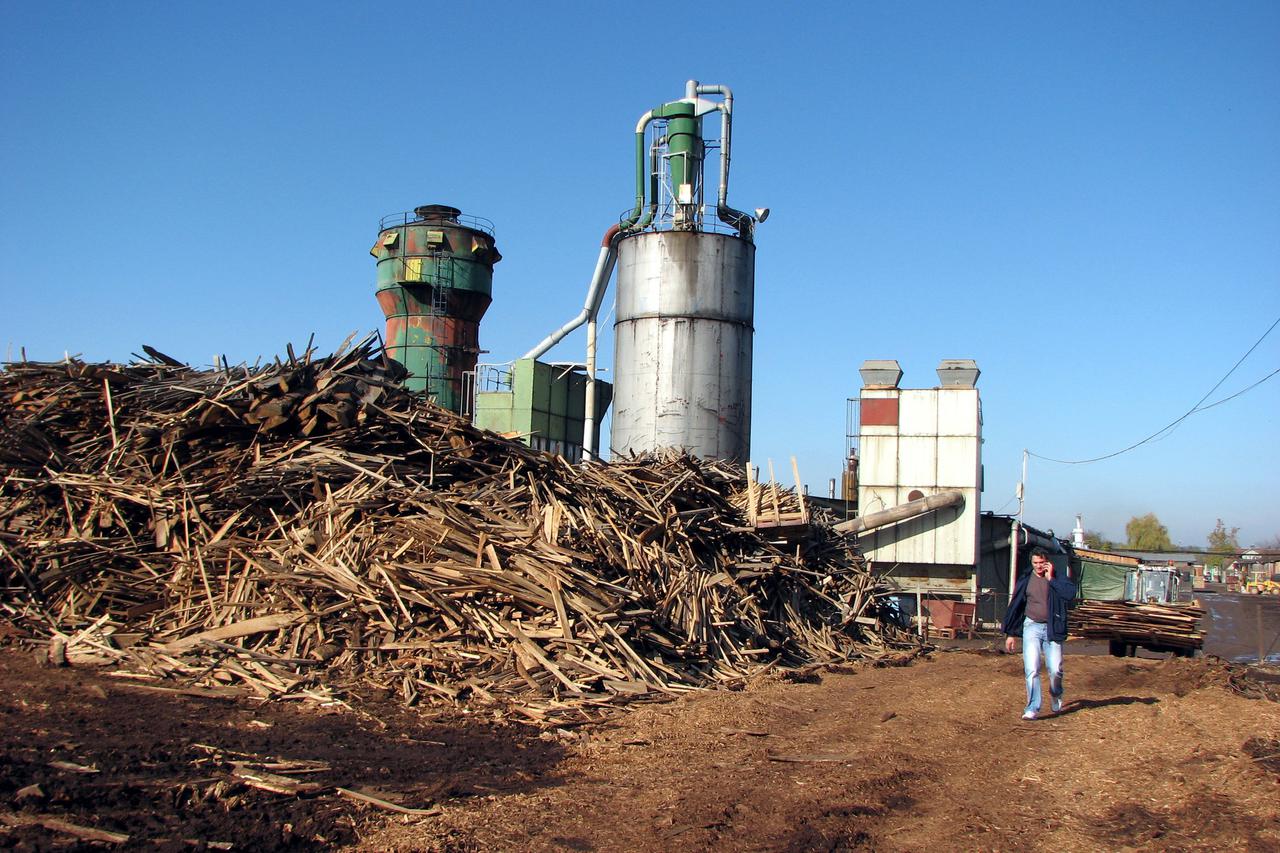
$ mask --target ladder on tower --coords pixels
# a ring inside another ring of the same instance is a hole
[[[433,316],[444,316],[448,314],[450,294],[454,284],[453,275],[454,268],[451,257],[445,252],[437,250],[430,252],[431,270],[422,280],[431,287],[430,312]]]

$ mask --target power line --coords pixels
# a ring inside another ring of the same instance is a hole
[[[1264,557],[1271,553],[1269,549],[1245,548],[1239,548],[1231,550],[1213,550],[1205,548],[1188,547],[1167,549],[1150,549],[1132,548],[1126,544],[1112,543],[1112,548],[1108,550],[1104,549],[1086,548],[1088,550],[1114,554],[1125,555],[1134,553],[1149,554],[1187,554],[1208,556],[1241,557],[1252,551]]]
[[[1238,392],[1208,405],[1200,408],[1196,411],[1205,411],[1212,408],[1227,402],[1240,396],[1265,382],[1280,373],[1280,367],[1276,370]]]
[[[1066,460],[1049,457],[1027,450],[1028,455],[1045,461],[1070,465],[1087,464],[1112,458],[1135,449],[1159,437],[1174,428],[1193,414],[1224,403],[1261,384],[1276,375],[1280,370],[1275,371],[1242,391],[1202,408],[1201,406],[1235,371],[1262,342],[1280,323],[1280,316],[1271,325],[1261,336],[1202,398],[1187,411],[1169,424],[1145,438],[1129,446],[1111,453],[1092,458],[1080,460]]]
[[[1016,494],[1007,501],[999,508],[991,512],[996,515],[1000,514],[1015,501],[1017,500]]]

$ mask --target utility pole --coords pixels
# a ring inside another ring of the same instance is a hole
[[[1018,502],[1018,512],[1015,520],[1011,525],[1009,544],[1010,544],[1009,580],[1009,594],[1011,603],[1014,588],[1017,580],[1018,551],[1024,508],[1024,500],[1028,455],[1028,451],[1024,449],[1022,459],[1022,470],[1021,477],[1016,487],[1016,495]]]

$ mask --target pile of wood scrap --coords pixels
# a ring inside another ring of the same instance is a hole
[[[795,491],[784,489],[775,481],[772,461],[768,462],[769,483],[757,483],[754,468],[749,463],[746,467],[747,488],[735,497],[735,506],[744,511],[748,526],[760,530],[770,528],[778,535],[793,535],[806,532],[810,519],[809,507],[804,497],[796,460],[793,456],[791,462],[796,485]]]
[[[556,720],[617,699],[740,682],[764,670],[884,654],[912,643],[883,604],[886,593],[843,538],[817,523],[803,541],[774,542],[744,523],[746,473],[736,466],[674,454],[579,467],[476,428],[401,388],[399,368],[367,340],[321,359],[309,351],[265,366],[196,370],[156,353],[131,365],[15,362],[0,372],[0,608],[72,662],[112,663],[119,674],[182,690],[248,689],[265,698],[304,697],[326,700],[363,685],[397,692],[409,703],[428,698],[508,705],[536,720]]]
[[[1200,628],[1200,621],[1204,614],[1204,609],[1195,604],[1157,604],[1122,601],[1083,601],[1069,611],[1068,622],[1069,636],[1080,639],[1113,640],[1133,645],[1159,646],[1175,649],[1200,649],[1203,645],[1203,633]]]

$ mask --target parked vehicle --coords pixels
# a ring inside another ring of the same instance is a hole
[[[1280,595],[1280,582],[1273,578],[1271,579],[1262,579],[1249,581],[1244,586],[1243,591],[1249,594],[1265,594]]]

